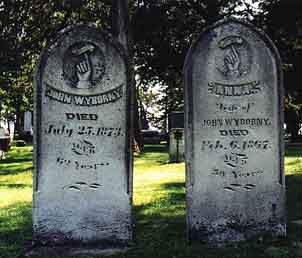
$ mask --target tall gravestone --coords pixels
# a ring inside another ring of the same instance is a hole
[[[286,232],[285,205],[285,186],[283,168],[283,91],[280,59],[277,50],[269,38],[251,24],[231,18],[219,21],[204,31],[188,53],[184,69],[185,74],[186,132],[187,208],[187,229],[189,241],[205,241],[211,244],[245,240],[258,235],[267,234],[274,236],[284,236]]]
[[[100,31],[92,25],[76,25],[63,30],[48,48],[42,53],[39,66],[35,78],[35,144],[34,203],[33,214],[34,242],[48,244],[83,243],[109,243],[113,246],[119,246],[126,245],[132,238],[132,226],[131,213],[132,191],[130,116],[130,81],[128,59],[122,47],[106,33]]]

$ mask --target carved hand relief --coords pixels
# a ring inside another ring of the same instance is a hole
[[[268,39],[250,24],[231,18],[224,19],[205,29],[197,41],[192,46],[187,56],[184,68],[185,92],[185,111],[187,118],[185,122],[186,134],[186,172],[187,178],[186,182],[188,195],[187,206],[188,237],[190,241],[207,242],[214,244],[220,244],[225,242],[246,240],[255,235],[269,232],[284,235],[286,231],[284,212],[284,189],[282,131],[283,124],[282,111],[282,83],[278,80],[282,77],[279,57],[274,47]],[[273,210],[263,209],[264,202],[268,208],[274,203],[278,203],[280,214],[276,215]]]
[[[95,45],[89,42],[81,42],[75,44],[68,48],[64,56],[63,61],[63,77],[70,87],[80,89],[86,89],[96,87],[103,77],[105,73],[105,59],[104,55],[100,49]]]
[[[218,42],[217,54],[215,59],[216,65],[218,70],[221,74],[229,79],[240,77],[247,75],[250,69],[251,61],[251,57],[249,54],[248,44],[242,37],[234,35],[235,36],[229,36],[222,39]]]
[[[112,72],[106,63],[105,53],[96,44],[89,42],[78,42],[67,48],[63,57],[62,71],[64,83],[63,82],[64,87],[59,88],[52,82],[49,81],[45,83],[46,85],[45,96],[51,100],[63,103],[64,104],[71,104],[77,106],[86,106],[86,107],[102,105],[115,102],[122,98],[124,95],[124,83],[118,83],[110,84],[110,87],[106,84],[112,76]],[[107,79],[104,79],[105,74],[108,74]]]
[[[64,29],[43,52],[35,77],[36,87],[36,106],[35,123],[36,127],[35,184],[34,240],[40,243],[54,245],[58,244],[63,245],[109,241],[113,244],[125,243],[132,238],[131,205],[132,186],[131,157],[132,153],[128,151],[132,136],[128,133],[130,126],[130,72],[127,54],[124,49],[115,38],[91,25],[79,24]]]
[[[262,89],[261,88],[260,81],[257,80],[253,81],[244,81],[243,78],[249,74],[251,68],[252,58],[250,52],[249,45],[246,40],[239,36],[234,35],[223,38],[218,41],[218,45],[216,50],[215,63],[217,69],[222,77],[222,81],[212,81],[208,83],[208,93],[218,96],[234,96],[236,97],[252,95],[259,93]],[[236,83],[229,83],[231,81],[235,81],[236,79]],[[228,83],[225,83],[226,80]]]

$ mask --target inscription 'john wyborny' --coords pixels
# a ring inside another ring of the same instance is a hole
[[[204,127],[214,127],[233,126],[254,126],[258,127],[269,126],[271,125],[270,119],[268,118],[223,118],[221,119],[203,119],[201,122],[201,126]]]
[[[47,84],[46,85],[46,89],[45,96],[50,98],[50,99],[66,104],[74,104],[78,106],[96,106],[105,104],[117,101],[119,99],[123,96],[123,84],[109,91],[95,95],[80,95],[68,93],[57,89]]]
[[[185,122],[186,136],[186,169],[187,202],[187,237],[190,242],[203,243],[208,243],[212,246],[222,246],[233,241],[242,241],[265,236],[274,238],[286,236],[285,189],[283,167],[283,146],[282,142],[283,130],[283,119],[282,114],[283,97],[281,63],[275,47],[267,36],[252,25],[232,18],[225,18],[206,28],[192,45],[186,59],[184,68],[185,110],[187,117]]]

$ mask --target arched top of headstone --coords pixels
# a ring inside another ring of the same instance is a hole
[[[213,244],[222,243],[228,241],[241,241],[266,232],[274,236],[282,236],[286,235],[285,212],[285,194],[283,160],[283,95],[281,61],[277,50],[271,40],[261,31],[249,23],[232,18],[226,18],[215,23],[205,29],[190,49],[184,66],[185,84],[186,171],[187,201],[188,213],[187,217],[188,225],[188,239],[206,241]]]
[[[236,84],[244,84],[255,80],[253,78],[266,77],[268,80],[273,72],[275,81],[273,84],[278,90],[279,102],[281,102],[281,96],[283,96],[283,76],[280,56],[276,47],[270,38],[260,29],[248,22],[232,17],[228,17],[218,21],[207,27],[203,30],[195,42],[191,46],[186,57],[183,69],[185,84],[185,94],[188,94],[189,99],[193,99],[191,88],[194,74],[199,73],[199,77],[210,81],[214,78],[223,83],[227,83],[231,81]],[[279,108],[280,113],[284,112],[282,102]],[[200,70],[194,72],[194,67]],[[262,69],[261,67],[267,68],[267,71]],[[189,106],[193,104],[190,100]],[[190,122],[191,117],[187,116]]]
[[[106,46],[111,46],[122,59],[125,64],[126,69],[127,83],[129,84],[131,79],[130,72],[130,63],[128,53],[120,43],[106,31],[102,30],[92,23],[80,23],[75,25],[71,25],[63,29],[57,33],[55,38],[49,42],[47,46],[42,51],[35,75],[36,75],[36,83],[39,84],[42,82],[42,77],[46,63],[53,54],[56,58],[61,55],[63,69],[60,77],[72,88],[78,89],[79,93],[85,93],[86,90],[80,90],[83,89],[87,89],[91,92],[96,86],[96,84],[102,83],[103,85],[109,79],[105,76],[108,65],[105,58],[106,56],[104,52],[109,48]],[[90,63],[91,75],[87,83],[79,83],[79,79],[78,76],[82,70],[80,69],[77,75],[76,64],[86,60],[89,65]]]
[[[129,59],[123,47],[109,34],[90,24],[78,24],[62,30],[58,35],[44,50],[41,56],[39,65],[35,75],[34,154],[34,210],[33,215],[34,241],[54,244],[77,243],[81,242],[90,243],[101,242],[112,243],[115,248],[127,245],[132,238],[131,206],[132,194],[132,157],[131,100],[132,93],[131,80],[131,69],[129,65]]]
[[[203,29],[201,33],[195,42],[191,46],[186,56],[184,66],[184,70],[185,78],[190,79],[186,76],[191,73],[192,65],[193,61],[199,46],[203,43],[203,44],[207,45],[206,41],[216,33],[216,36],[226,30],[230,29],[234,31],[238,30],[239,32],[242,31],[248,34],[249,33],[254,36],[256,40],[260,39],[264,42],[266,46],[271,52],[276,62],[277,71],[278,79],[281,88],[282,75],[281,64],[281,59],[278,51],[271,39],[267,36],[265,32],[258,28],[253,25],[252,23],[245,21],[232,17],[227,17],[222,19],[221,19],[207,27]],[[221,49],[225,49],[227,47],[231,44],[240,46],[246,43],[242,38],[240,34],[239,36],[235,33],[234,37],[229,37],[221,39],[218,43],[218,47]],[[209,40],[208,45],[211,43]]]

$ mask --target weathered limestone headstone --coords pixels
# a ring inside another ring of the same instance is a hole
[[[46,244],[85,243],[110,244],[112,247],[126,245],[132,238],[131,204],[132,200],[131,142],[130,127],[130,93],[128,60],[121,46],[107,34],[101,32],[91,25],[79,25],[63,30],[52,44],[43,52],[35,78],[36,82],[35,105],[35,158],[33,222],[34,226],[34,240],[39,243]]]
[[[226,19],[218,22],[205,30],[197,41],[191,48],[185,63],[186,142],[187,196],[187,227],[189,241],[205,241],[211,244],[218,244],[228,241],[236,241],[245,240],[257,235],[268,234],[275,236],[284,236],[286,232],[285,205],[285,186],[283,170],[283,117],[282,98],[283,94],[281,69],[279,56],[277,50],[267,36],[250,24],[232,19]]]
[[[170,162],[183,162],[184,160],[185,147],[184,132],[184,112],[182,111],[174,111],[169,114],[168,117],[169,140],[169,158]]]

